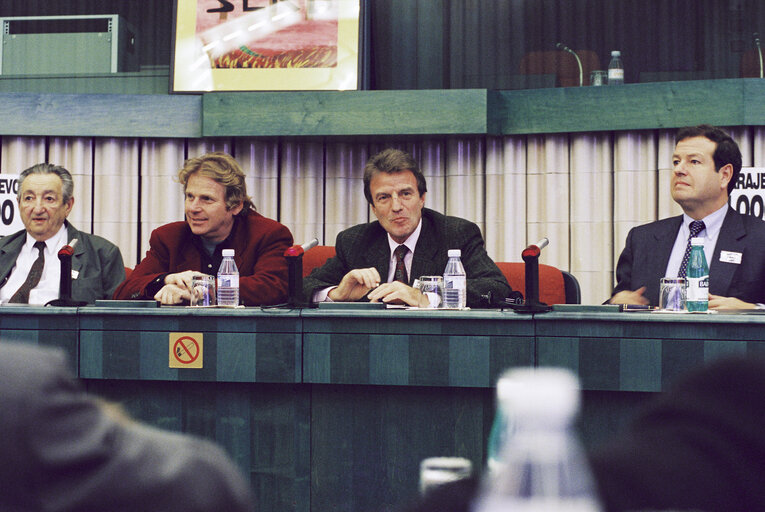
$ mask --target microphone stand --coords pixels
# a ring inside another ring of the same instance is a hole
[[[511,306],[513,310],[519,313],[542,313],[551,311],[552,307],[539,301],[539,272],[538,259],[542,249],[548,245],[549,241],[546,237],[536,243],[526,248],[522,253],[522,258],[525,264],[525,286],[526,298],[524,303]]]
[[[755,45],[757,48],[759,58],[759,62],[760,78],[764,78],[763,61],[763,57],[760,42],[759,36],[757,32],[755,32],[754,35],[754,41]]]
[[[582,87],[583,85],[583,67],[580,59],[576,52],[575,52],[562,43],[557,43],[556,48],[569,53],[573,55],[578,63],[579,71],[579,86]]]
[[[61,265],[59,298],[48,302],[45,306],[76,307],[85,306],[88,302],[73,300],[71,296],[72,292],[72,269],[71,264],[73,253],[73,249],[78,240],[75,237],[71,242],[60,249],[58,253],[58,257]]]
[[[288,299],[286,306],[293,308],[305,307],[309,305],[303,296],[302,288],[303,276],[303,254],[317,245],[319,241],[315,238],[305,244],[301,245],[295,245],[287,249],[284,254],[288,265]]]

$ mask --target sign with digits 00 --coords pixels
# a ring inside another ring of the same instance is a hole
[[[761,219],[765,219],[765,168],[742,168],[735,185],[734,189],[731,193],[729,199],[730,206],[740,213],[746,215],[751,215]]]

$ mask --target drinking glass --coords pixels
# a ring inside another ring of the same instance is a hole
[[[685,311],[686,307],[686,279],[681,277],[675,278],[669,278],[665,277],[660,279],[660,294],[659,309],[665,311],[672,311],[676,312]]]
[[[192,290],[190,304],[192,306],[212,306],[216,304],[215,277],[208,275],[204,275],[200,276],[194,276],[192,279]]]

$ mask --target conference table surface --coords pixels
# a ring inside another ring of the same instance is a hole
[[[765,353],[765,316],[758,314],[666,314],[645,312],[623,313],[604,306],[563,307],[545,314],[521,314],[508,310],[465,310],[214,308],[165,307],[157,308],[103,307],[66,308],[14,306],[0,308],[0,340],[60,347],[67,353],[73,368],[89,390],[122,403],[131,414],[154,425],[208,437],[221,443],[250,478],[260,510],[378,510],[385,505],[400,503],[416,494],[419,460],[432,456],[464,456],[481,468],[494,413],[494,384],[505,368],[517,366],[564,366],[579,374],[584,396],[579,431],[587,446],[613,436],[641,403],[668,387],[684,372],[723,355]],[[193,368],[173,359],[179,336],[196,340],[201,368]]]

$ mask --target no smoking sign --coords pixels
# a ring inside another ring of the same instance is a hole
[[[203,368],[203,333],[170,333],[169,338],[169,368],[192,368],[199,369]]]

